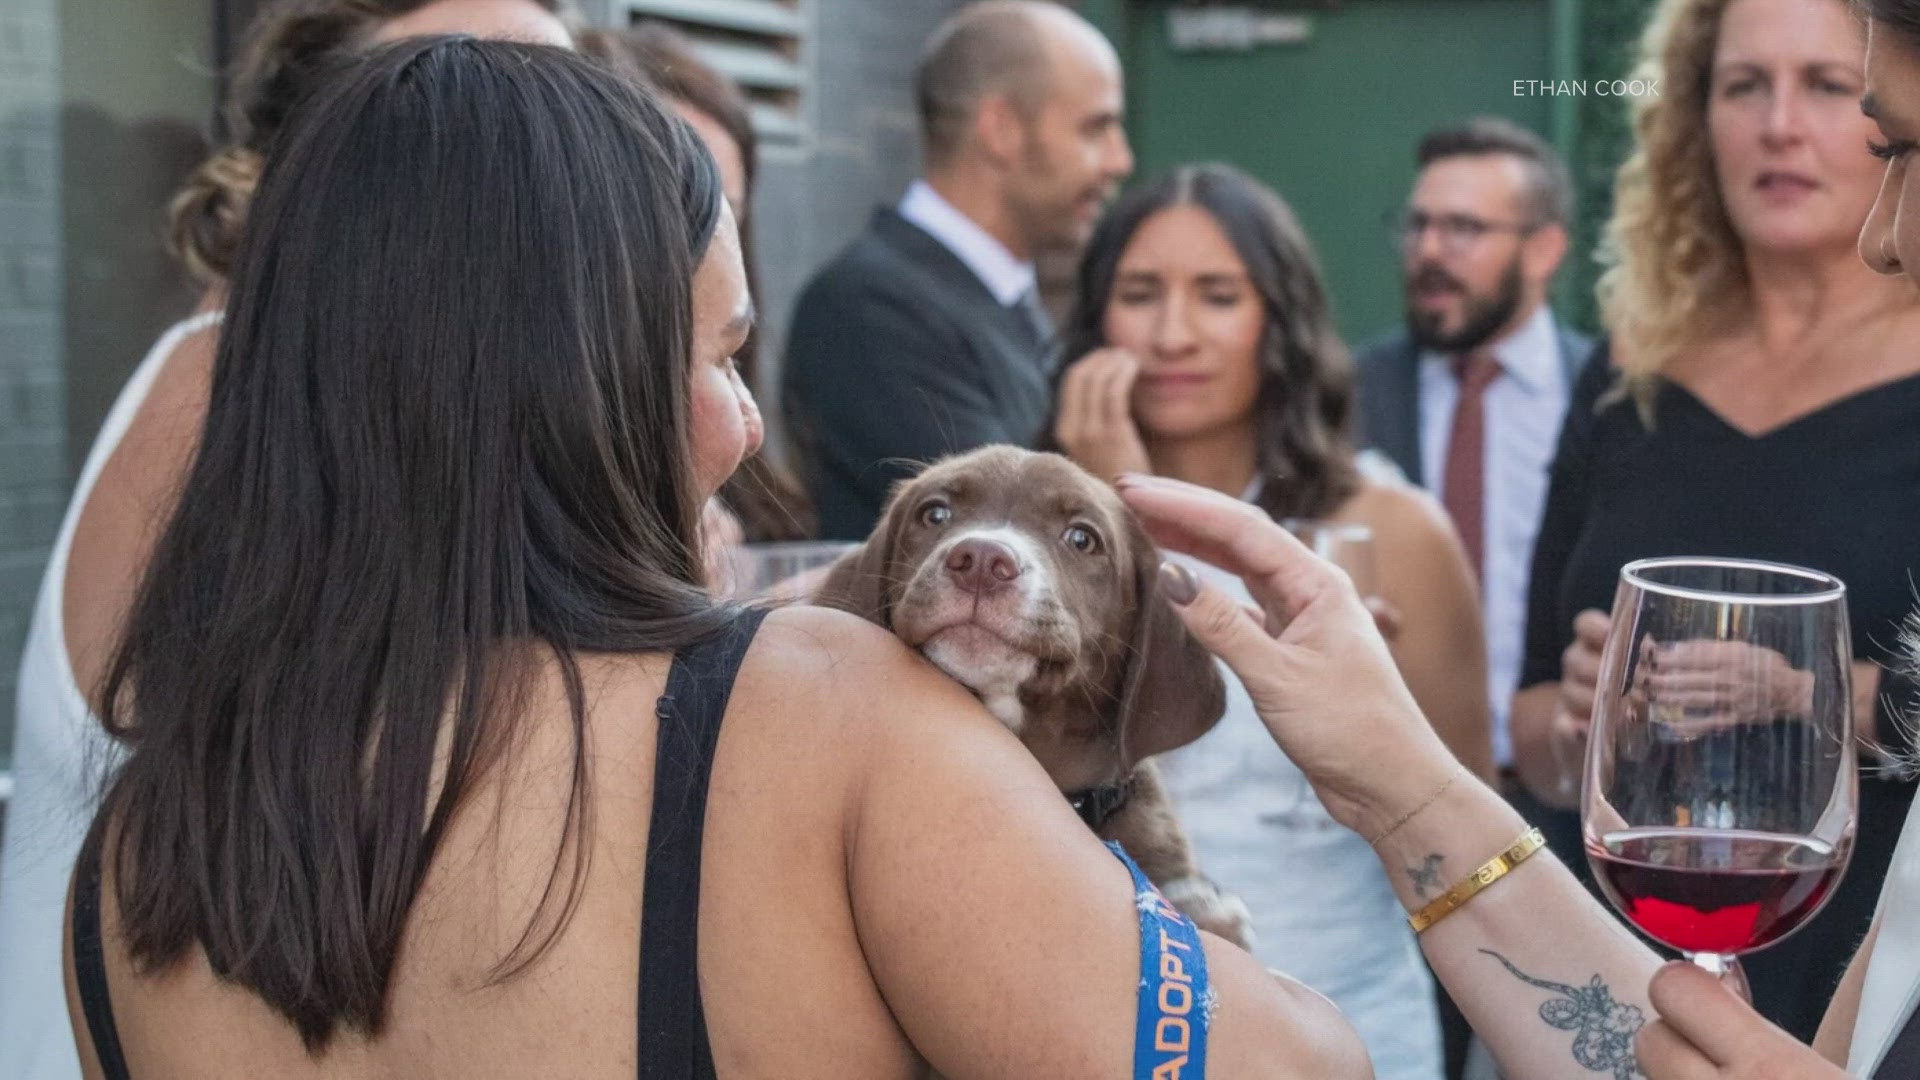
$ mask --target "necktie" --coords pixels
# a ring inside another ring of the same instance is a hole
[[[1052,320],[1041,302],[1037,283],[1023,292],[1015,301],[1013,306],[1024,318],[1033,331],[1037,341],[1044,343],[1051,339],[1053,332]]]
[[[1501,372],[1500,363],[1487,353],[1478,352],[1455,358],[1454,369],[1459,388],[1447,449],[1442,485],[1442,503],[1456,525],[1477,578],[1484,580],[1485,391]]]

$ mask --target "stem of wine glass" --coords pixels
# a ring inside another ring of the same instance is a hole
[[[1724,954],[1700,952],[1687,954],[1687,958],[1693,963],[1715,977],[1720,983],[1750,1005],[1752,1001],[1751,991],[1742,966],[1736,957]]]

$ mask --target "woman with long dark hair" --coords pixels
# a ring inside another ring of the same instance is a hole
[[[423,33],[453,31],[559,44],[568,42],[575,13],[567,0],[276,0],[261,7],[245,36],[223,109],[228,141],[190,175],[169,209],[173,247],[205,294],[195,312],[167,329],[131,373],[88,453],[42,579],[22,658],[13,759],[15,783],[0,862],[0,1059],[9,1071],[43,1080],[79,1077],[79,1062],[61,1021],[59,927],[68,871],[98,797],[89,766],[113,752],[92,715],[111,650],[125,619],[133,590],[198,441],[228,275],[246,226],[247,213],[265,155],[294,103],[332,59],[385,40]]]
[[[1122,1075],[1130,1066],[1142,975],[1140,909],[1128,870],[1086,830],[1030,755],[979,703],[876,626],[806,606],[768,612],[715,605],[700,580],[699,509],[753,447],[731,357],[752,324],[736,235],[711,162],[689,129],[629,81],[552,48],[454,38],[392,45],[327,83],[293,114],[262,175],[233,277],[203,437],[109,669],[102,718],[130,746],[74,874],[69,995],[90,1077],[628,1076],[895,1076]],[[1225,1077],[1283,1066],[1316,1077],[1365,1075],[1359,1047],[1322,999],[1272,979],[1245,953],[1209,939],[1211,1066]]]
[[[1186,166],[1123,193],[1099,223],[1081,263],[1078,301],[1063,329],[1064,374],[1052,432],[1066,452],[1101,476],[1133,471],[1182,479],[1250,500],[1276,520],[1313,519],[1372,531],[1375,598],[1398,613],[1393,653],[1423,710],[1458,757],[1484,775],[1491,767],[1485,679],[1476,594],[1458,542],[1438,505],[1402,482],[1365,474],[1351,443],[1352,375],[1311,246],[1286,204],[1257,181],[1224,165]],[[1431,984],[1389,884],[1362,838],[1335,826],[1296,765],[1275,747],[1240,686],[1233,686],[1227,718],[1200,741],[1161,758],[1163,774],[1190,823],[1203,866],[1253,911],[1259,956],[1331,997],[1360,1029],[1382,1078],[1427,1080],[1441,1071]]]

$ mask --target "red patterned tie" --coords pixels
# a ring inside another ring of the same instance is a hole
[[[1454,372],[1460,389],[1451,427],[1442,484],[1442,503],[1456,525],[1477,578],[1484,579],[1485,390],[1502,373],[1499,363],[1489,353],[1477,352],[1454,358]]]

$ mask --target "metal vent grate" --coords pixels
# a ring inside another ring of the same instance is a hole
[[[799,146],[808,134],[803,106],[812,80],[804,52],[809,0],[616,0],[615,13],[624,10],[626,22],[650,18],[669,22],[692,39],[701,57],[739,84],[749,97],[757,132],[766,145]]]

